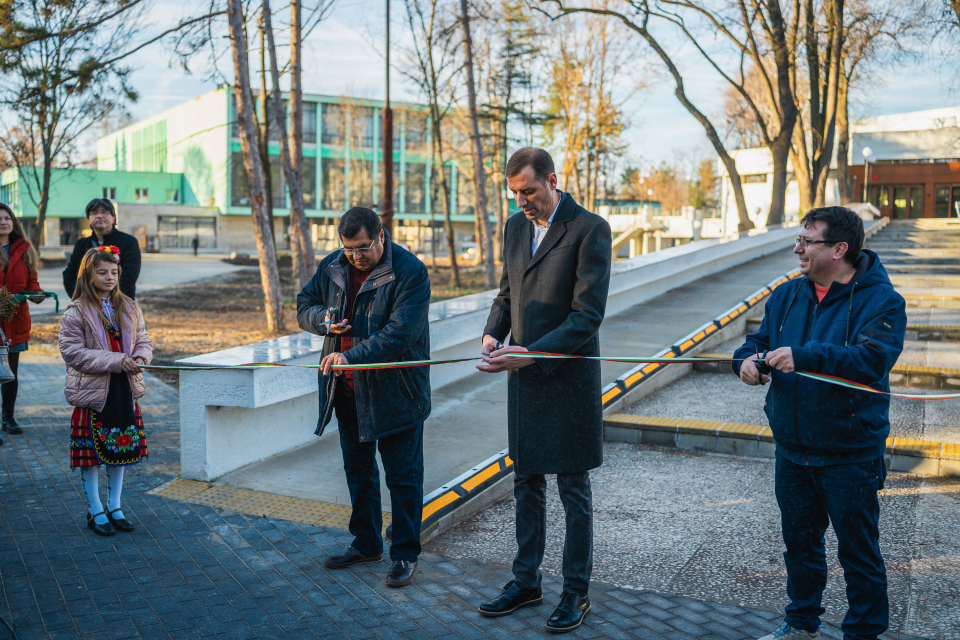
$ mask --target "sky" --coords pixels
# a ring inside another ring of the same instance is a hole
[[[384,62],[381,54],[384,25],[384,0],[340,0],[329,17],[316,28],[305,44],[304,85],[305,92],[381,99],[384,88]],[[649,86],[634,95],[625,106],[630,126],[624,137],[630,147],[624,163],[644,166],[715,156],[701,126],[677,101],[672,80],[645,51],[638,51],[633,76],[649,81]],[[853,100],[851,117],[863,117],[960,105],[960,94],[951,91],[942,78],[945,71],[940,52],[929,46],[932,52],[918,57],[877,78]],[[148,46],[136,59],[132,81],[142,97],[130,110],[135,120],[148,117],[217,87],[216,82],[206,78],[205,66],[198,58],[193,75],[188,75],[173,62],[169,50],[160,44]],[[721,113],[725,81],[688,46],[668,38],[663,39],[682,70],[687,94],[708,117]],[[197,5],[183,0],[161,0],[154,4],[150,19],[153,29],[174,23]],[[416,101],[419,95],[395,68],[391,75],[392,99]],[[392,3],[392,38],[402,44],[406,37],[402,2]],[[228,78],[232,76],[229,57],[222,59],[221,70]],[[278,41],[287,40],[284,33]],[[543,46],[551,46],[548,38]],[[713,123],[720,128],[718,118]]]

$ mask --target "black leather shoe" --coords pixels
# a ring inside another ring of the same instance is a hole
[[[134,525],[124,518],[114,518],[113,513],[122,510],[118,508],[107,513],[107,516],[110,523],[116,530],[127,532],[131,532],[135,530]]]
[[[104,524],[99,524],[95,522],[95,516],[104,515],[104,512],[92,515],[87,512],[87,526],[98,535],[107,537],[114,535],[115,530],[109,521],[109,516],[108,518],[108,522]]]
[[[347,547],[343,552],[329,556],[324,559],[324,564],[327,568],[334,569],[343,569],[358,565],[364,564],[377,563],[383,560],[382,553],[371,556],[365,556],[352,547]]]
[[[524,588],[515,580],[506,584],[500,596],[488,602],[481,604],[478,608],[479,613],[488,617],[498,617],[507,615],[523,607],[537,606],[543,603],[542,587]]]
[[[400,560],[394,562],[386,577],[386,585],[389,587],[402,587],[411,584],[415,575],[418,570],[418,561],[404,561]]]
[[[578,628],[591,608],[589,597],[570,592],[563,592],[560,603],[546,623],[545,628],[548,632],[557,633],[565,633]]]
[[[12,435],[16,435],[24,433],[22,429],[14,417],[2,417],[2,430]]]

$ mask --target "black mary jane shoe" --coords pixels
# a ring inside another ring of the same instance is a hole
[[[87,513],[87,526],[98,535],[106,537],[112,536],[116,531],[110,523],[108,518],[108,522],[103,524],[99,524],[95,522],[95,518],[100,515],[105,515],[105,512],[101,512],[93,515]]]
[[[415,575],[418,570],[418,561],[407,561],[399,560],[394,562],[386,577],[386,586],[395,588],[402,587],[411,584]]]
[[[563,592],[560,603],[545,625],[546,631],[554,633],[566,633],[578,628],[591,608],[589,597],[571,592]]]
[[[383,560],[382,553],[370,556],[366,556],[362,554],[353,547],[348,547],[339,553],[331,555],[324,559],[324,565],[330,569],[344,569],[363,564],[377,563]]]
[[[479,613],[488,617],[498,617],[507,615],[521,608],[541,605],[543,602],[542,587],[524,588],[516,580],[508,582],[500,595],[492,600],[482,604],[478,608]]]
[[[117,530],[125,532],[131,532],[135,530],[134,525],[124,518],[114,518],[113,513],[122,510],[119,508],[106,513],[110,524]]]
[[[12,435],[18,435],[23,433],[23,430],[18,423],[15,418],[11,416],[2,418],[2,423],[0,423],[2,430]]]

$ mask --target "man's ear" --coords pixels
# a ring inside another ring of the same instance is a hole
[[[838,242],[834,247],[834,259],[843,259],[849,248],[849,245],[845,242]]]

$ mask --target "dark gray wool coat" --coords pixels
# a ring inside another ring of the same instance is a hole
[[[525,346],[528,350],[574,355],[599,355],[599,328],[604,317],[611,269],[611,232],[606,220],[580,207],[569,194],[563,193],[554,221],[532,257],[533,224],[521,212],[510,217],[505,225],[502,279],[484,333],[504,342],[510,333],[510,344]],[[509,452],[519,472],[548,474],[580,472],[596,468],[602,464],[603,441],[600,362],[570,359],[537,359],[535,364],[508,372],[508,416]]]

